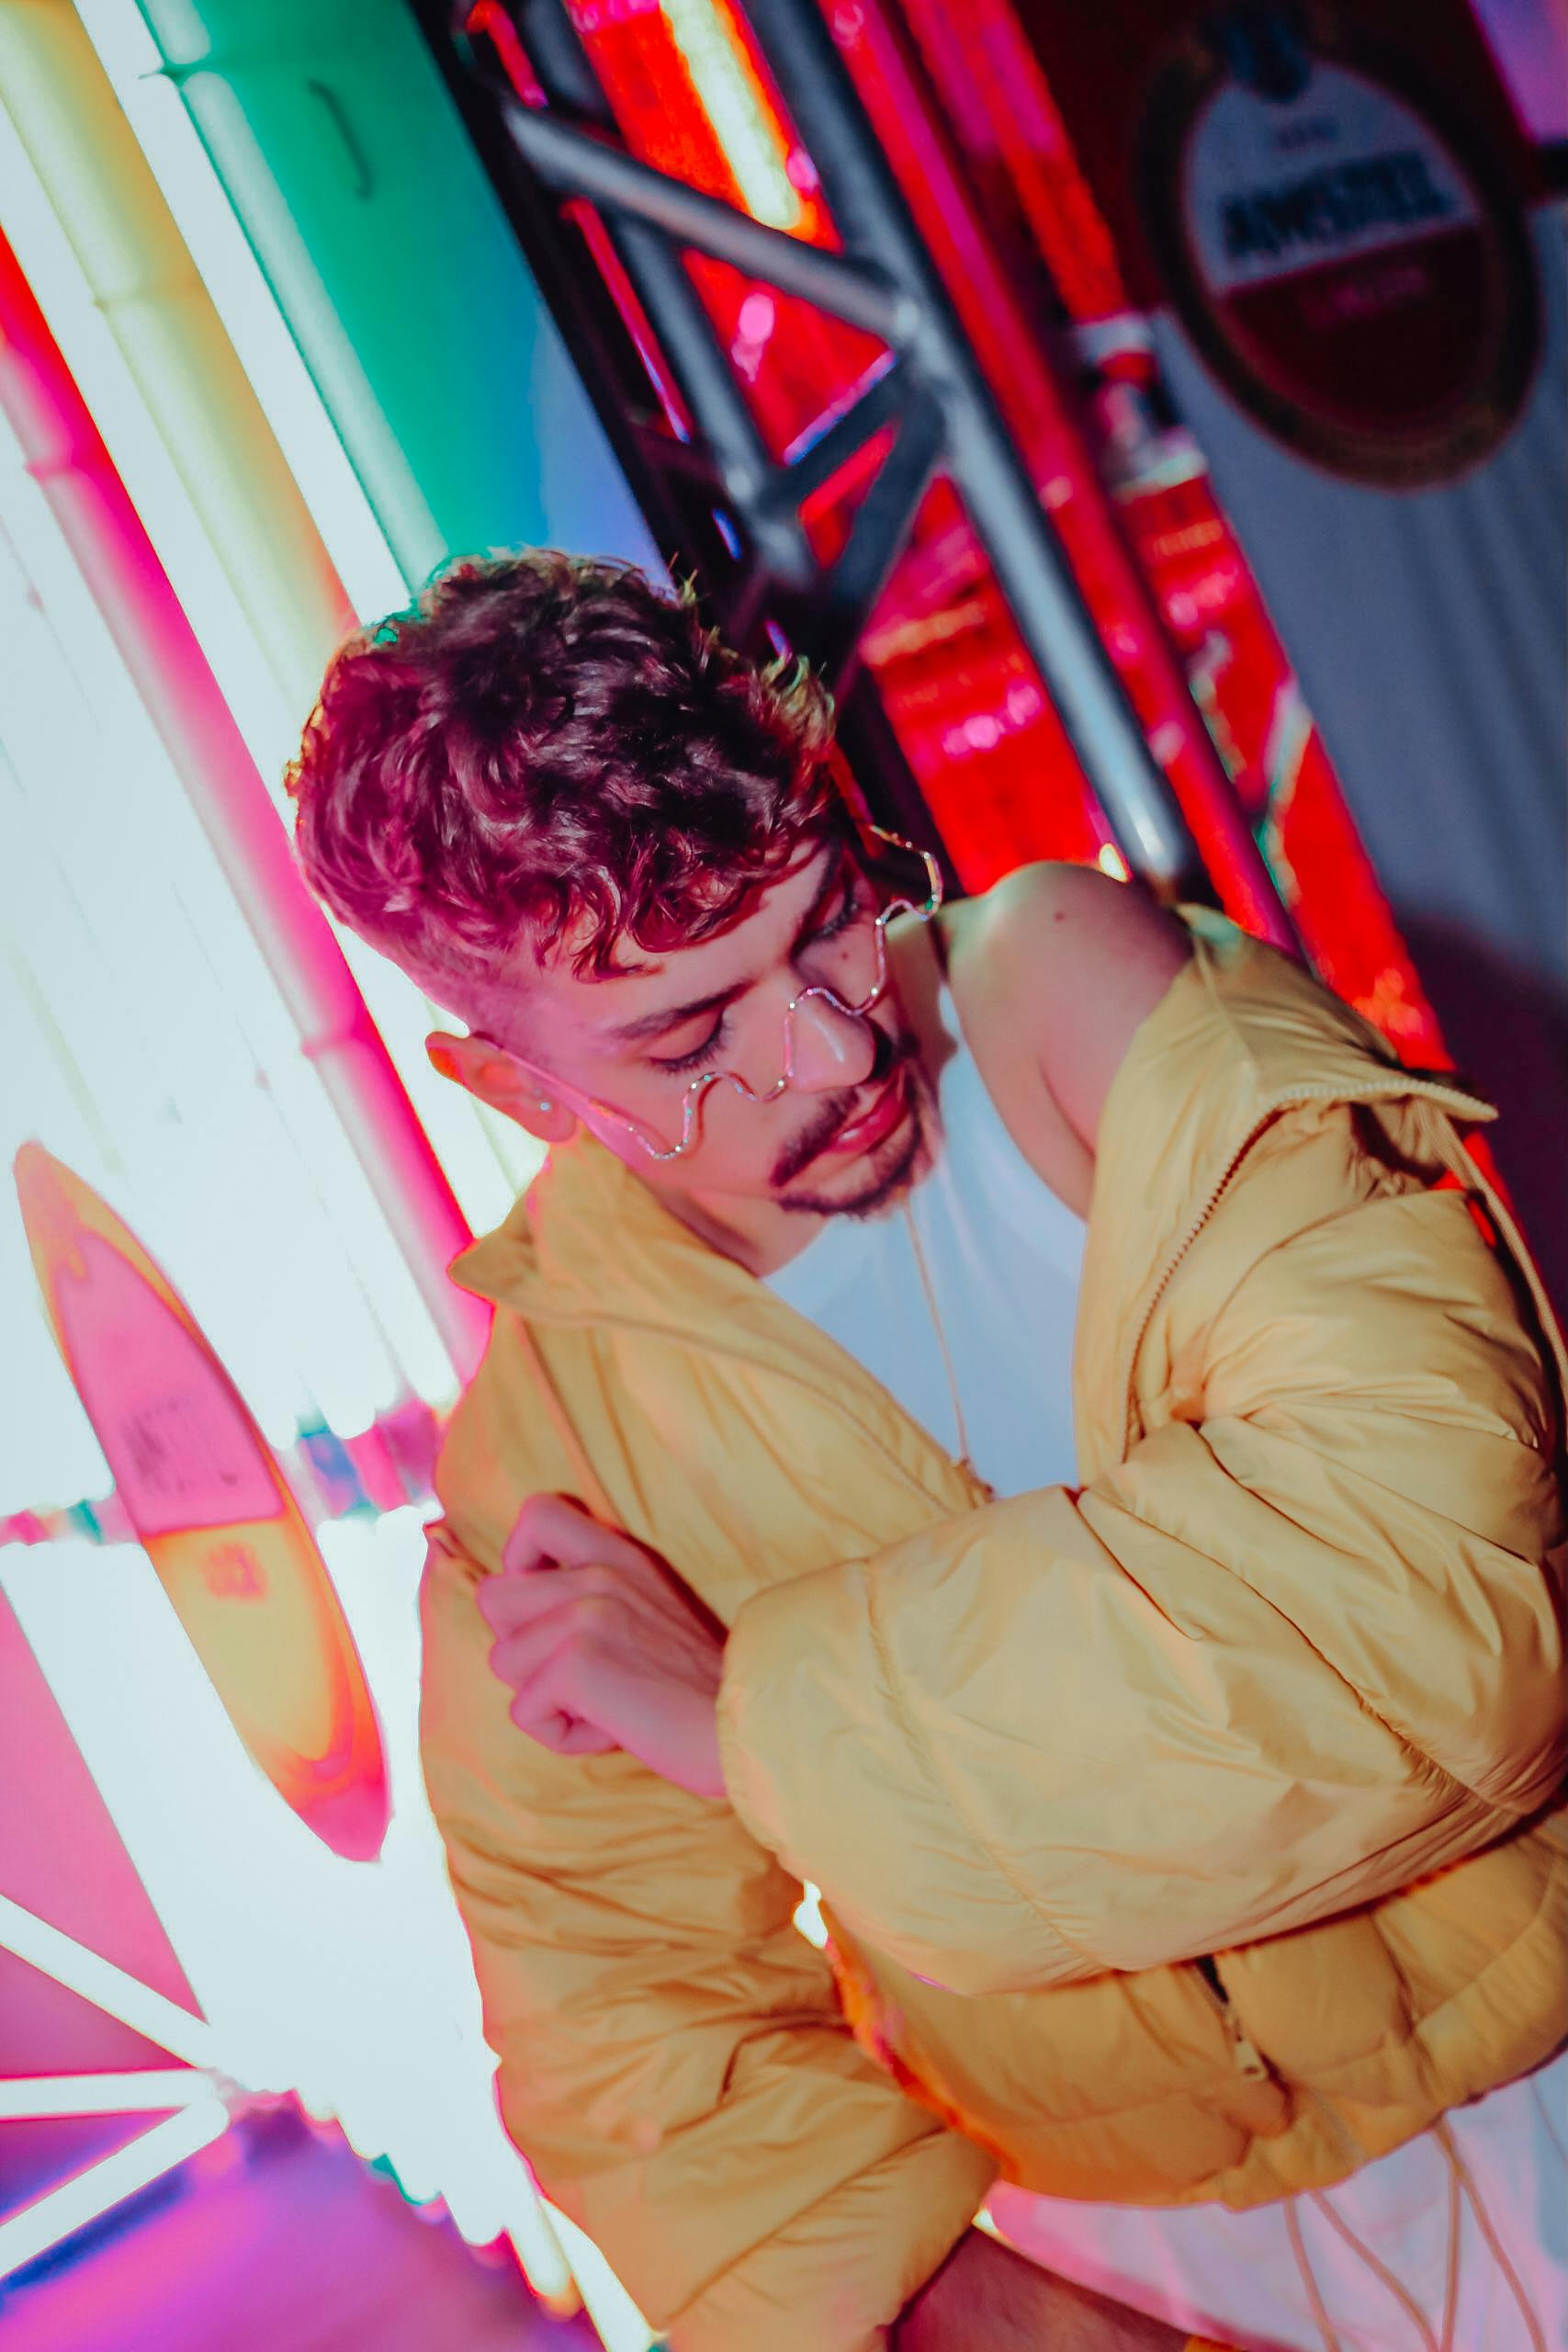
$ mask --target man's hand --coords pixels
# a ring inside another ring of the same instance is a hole
[[[631,1752],[663,1778],[705,1799],[726,1795],[718,1752],[716,1705],[723,1661],[724,1631],[657,1555],[622,1532],[604,1527],[576,1503],[543,1494],[526,1501],[502,1552],[502,1572],[479,1587],[478,1606],[498,1637],[490,1656],[491,1669],[515,1692],[509,1713],[521,1732],[560,1755]]]

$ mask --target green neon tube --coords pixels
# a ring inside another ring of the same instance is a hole
[[[543,542],[658,565],[652,540],[437,69],[402,0],[141,0],[140,8],[227,191],[405,578],[415,584],[449,554],[487,547]]]

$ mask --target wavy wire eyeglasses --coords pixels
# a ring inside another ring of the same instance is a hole
[[[866,1020],[886,994],[890,976],[886,935],[890,923],[903,914],[923,924],[933,920],[943,905],[944,888],[940,868],[932,854],[880,826],[867,827],[876,838],[922,862],[927,888],[923,902],[898,895],[879,910],[874,923],[874,976],[871,990],[857,1001],[849,1001],[829,985],[816,982],[797,991],[787,1001],[783,1022],[782,1074],[771,1086],[756,1090],[739,1071],[728,1067],[701,1073],[686,1089],[681,1102],[679,1139],[672,1145],[664,1144],[641,1121],[594,1097],[581,1096],[587,1109],[626,1133],[651,1161],[662,1165],[684,1157],[695,1147],[705,1098],[718,1087],[730,1087],[747,1102],[759,1107],[777,1100],[795,1084],[797,1019],[803,1007],[819,1001],[848,1020]],[[558,1083],[514,1054],[508,1057],[544,1082]]]

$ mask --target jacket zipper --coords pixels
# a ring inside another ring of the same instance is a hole
[[[1236,2067],[1244,2077],[1255,2080],[1273,2080],[1272,2070],[1247,2033],[1220,1977],[1216,1962],[1212,1955],[1201,1955],[1192,1963],[1215,2006],[1230,2042]]]
[[[1237,2071],[1247,2079],[1280,2082],[1280,2077],[1247,2036],[1221,1980],[1213,1957],[1205,1954],[1191,1962],[1214,2005],[1230,2042]],[[1352,2133],[1342,2116],[1324,2094],[1298,2079],[1288,2086],[1290,2094],[1308,2101],[1351,2168],[1358,2168],[1366,2162],[1370,2152]]]

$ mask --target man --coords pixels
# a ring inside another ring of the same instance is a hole
[[[1174,2345],[1173,2326],[1267,2346],[1544,2346],[1562,2289],[1528,2206],[1546,2190],[1543,2067],[1562,2043],[1561,1363],[1520,1247],[1459,1139],[1487,1111],[1453,1080],[1418,1076],[1297,967],[1202,914],[1184,924],[1097,874],[1042,867],[948,910],[913,853],[859,842],[829,785],[829,713],[808,676],[754,670],[634,573],[541,553],[463,564],[335,660],[293,776],[304,865],[326,901],[467,1024],[430,1041],[440,1067],[551,1148],[528,1199],[457,1271],[497,1306],[491,1348],[448,1431],[425,1601],[424,1765],[474,1951],[508,2129],[680,2352]],[[1121,2314],[966,2228],[999,2173],[993,2209],[1040,2262],[1156,2317]],[[792,1924],[804,1882],[821,1889],[832,1966]]]

